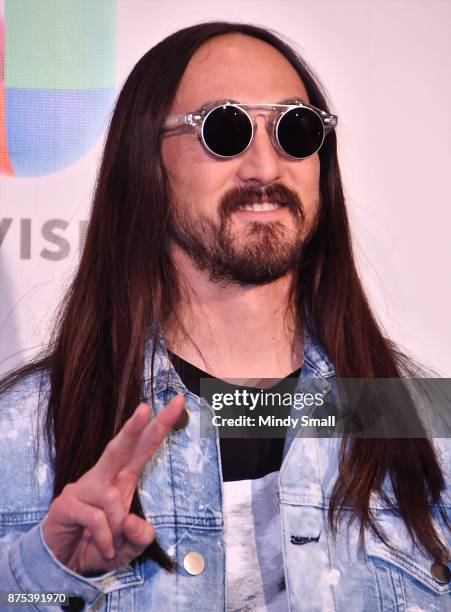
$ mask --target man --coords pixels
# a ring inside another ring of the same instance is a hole
[[[209,23],[180,30],[151,49],[136,65],[119,96],[105,147],[85,249],[50,350],[45,357],[9,378],[3,386],[1,458],[2,472],[0,589],[10,592],[71,593],[71,609],[168,610],[296,610],[445,609],[450,588],[447,554],[449,495],[444,483],[448,446],[437,451],[428,439],[352,439],[292,437],[264,440],[220,440],[212,426],[213,409],[199,396],[202,378],[243,379],[251,387],[263,379],[316,381],[326,392],[335,376],[359,378],[396,378],[412,372],[408,363],[381,334],[368,306],[354,266],[336,153],[335,122],[309,69],[287,45],[269,31],[244,24]],[[48,442],[33,450],[33,432],[45,429]],[[201,419],[210,418],[209,435],[201,436]],[[47,604],[40,600],[34,607],[45,611]]]

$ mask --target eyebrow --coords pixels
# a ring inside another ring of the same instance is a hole
[[[280,104],[288,104],[292,103],[297,100],[298,101],[300,101],[304,103],[308,103],[307,102],[302,96],[293,96],[277,102],[275,103]]]

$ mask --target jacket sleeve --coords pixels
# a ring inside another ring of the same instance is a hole
[[[7,593],[62,593],[82,598],[87,608],[104,593],[93,578],[86,578],[71,571],[58,561],[45,542],[42,530],[42,523],[52,498],[53,472],[47,447],[42,436],[42,427],[39,423],[39,408],[41,400],[44,409],[47,395],[40,375],[32,375],[22,380],[0,395],[0,610],[47,610],[54,612],[62,608],[44,602],[38,603],[8,606]]]
[[[48,547],[43,537],[41,521],[8,545],[5,538],[0,538],[0,595],[2,599],[0,603],[0,610],[6,609],[7,597],[9,593],[63,593],[69,596],[81,598],[88,609],[102,594],[102,590],[96,586],[94,579],[86,578],[72,571],[59,562]],[[54,611],[59,607],[42,602],[33,604],[34,609]],[[33,609],[30,604],[14,605],[15,610],[28,610]]]

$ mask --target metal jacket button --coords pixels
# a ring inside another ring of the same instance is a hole
[[[189,421],[190,416],[189,414],[189,410],[185,407],[179,418],[173,426],[173,430],[178,430],[182,429],[186,427]]]
[[[441,584],[447,584],[450,580],[451,574],[450,570],[446,564],[436,562],[431,565],[431,573],[435,580]]]
[[[193,551],[186,554],[183,561],[183,565],[188,574],[194,575],[198,575],[202,573],[205,567],[205,562],[203,557],[198,553]]]

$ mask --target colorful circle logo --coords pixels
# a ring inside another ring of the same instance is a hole
[[[72,0],[65,2],[58,0],[0,0],[0,174],[15,176],[35,176],[53,173],[77,161],[93,146],[105,127],[115,98],[115,0]]]

